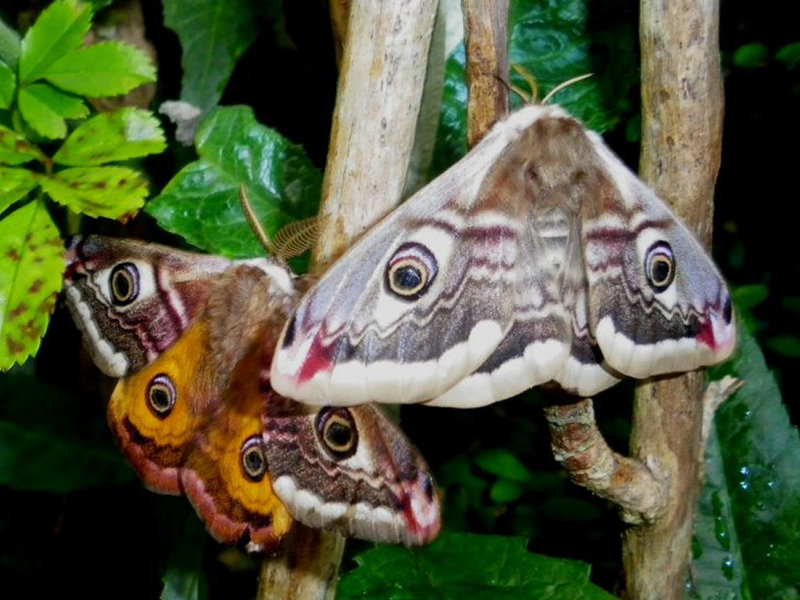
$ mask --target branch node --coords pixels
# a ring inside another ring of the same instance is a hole
[[[545,414],[551,433],[551,444],[556,461],[567,471],[571,480],[601,497],[613,502],[620,507],[622,519],[627,523],[637,525],[653,523],[663,511],[666,504],[665,485],[652,470],[640,461],[620,455],[611,449],[597,427],[591,399],[586,399],[574,404],[545,407]]]

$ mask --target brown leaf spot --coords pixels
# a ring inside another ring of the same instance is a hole
[[[41,331],[34,317],[22,326],[21,331],[24,337],[32,341],[38,340],[41,336]]]
[[[20,256],[16,249],[12,248],[7,252],[7,256],[14,262],[18,262],[20,260]]]
[[[8,338],[6,342],[7,349],[9,354],[13,356],[23,353],[25,349],[24,345],[10,338]]]
[[[107,187],[107,183],[104,181],[98,181],[93,184],[94,189],[104,189]]]
[[[122,178],[119,182],[119,187],[124,187],[126,184],[127,186],[128,181],[126,178]]]
[[[43,281],[40,279],[36,279],[31,285],[29,288],[29,293],[33,295],[33,294],[37,294],[41,289],[43,285]]]
[[[56,303],[58,296],[58,292],[53,292],[55,293],[51,293],[49,297],[43,301],[42,305],[42,311],[48,313],[52,313]]]
[[[29,306],[24,303],[20,303],[17,307],[10,311],[9,316],[10,319],[13,320],[25,313],[29,310]]]

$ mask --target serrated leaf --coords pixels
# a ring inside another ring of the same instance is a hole
[[[37,147],[26,140],[23,136],[12,130],[0,125],[0,164],[13,165],[18,165],[37,159],[43,161],[47,159]]]
[[[413,550],[392,546],[378,546],[355,557],[358,568],[343,575],[338,586],[337,599],[376,598],[391,600],[428,598],[445,599],[469,598],[473,600],[489,599],[534,598],[541,600],[569,598],[577,600],[600,599],[607,600],[615,597],[589,582],[589,566],[578,561],[552,558],[531,553],[526,550],[527,541],[523,538],[468,534],[442,534],[438,540],[429,546]]]
[[[15,211],[0,221],[0,370],[5,370],[17,363],[22,363],[37,350],[48,323],[61,283],[63,268],[63,246],[57,230],[43,203],[36,200]]]
[[[46,138],[56,139],[63,138],[66,134],[66,123],[63,117],[59,115],[49,106],[41,101],[35,94],[31,92],[28,85],[20,89],[18,102],[21,114],[30,128],[40,135]]]
[[[0,109],[8,109],[13,101],[16,88],[16,76],[13,70],[6,65],[1,59],[0,62]]]
[[[715,423],[721,446],[727,489],[730,496],[735,532],[739,543],[749,591],[744,597],[759,598],[797,598],[800,587],[800,555],[796,551],[796,543],[800,535],[800,471],[796,468],[800,461],[800,435],[792,425],[781,399],[780,391],[755,340],[744,328],[740,328],[740,344],[734,359],[712,370],[711,377],[717,379],[728,373],[745,381],[745,385],[717,411]]]
[[[96,44],[75,50],[50,66],[42,76],[55,85],[67,91],[92,97],[101,97],[125,94],[140,85],[155,80],[155,68],[147,55],[136,47],[119,42],[111,41]]]
[[[140,173],[130,168],[114,166],[101,166],[99,167],[77,167],[66,169],[52,175],[34,174],[36,180],[51,198],[77,212],[93,217],[103,217],[116,219],[141,209],[148,192],[147,182]]]
[[[169,182],[160,195],[148,203],[145,210],[157,219],[162,227],[181,236],[196,246],[210,252],[236,257],[260,255],[264,252],[246,219],[239,197],[239,184],[245,184],[248,199],[268,233],[272,235],[288,222],[314,215],[320,197],[321,173],[310,162],[301,147],[292,144],[276,132],[258,123],[249,107],[226,107],[213,110],[200,126],[196,138],[197,149],[200,159],[186,166]]]
[[[205,110],[217,104],[238,59],[252,43],[258,33],[255,4],[247,0],[200,0],[189,4],[178,0],[164,0],[164,23],[178,35],[182,49],[181,64],[183,68],[183,76],[181,84],[181,99]]]
[[[81,99],[59,91],[47,84],[39,83],[23,86],[19,92],[18,102],[20,112],[29,126],[42,136],[53,139],[59,139],[64,137],[67,131],[65,119],[75,119],[85,117],[89,113],[88,109]]]
[[[39,79],[47,69],[80,46],[89,29],[92,14],[90,5],[68,0],[59,0],[44,10],[22,39],[19,63],[20,81],[24,83]]]
[[[26,169],[0,167],[0,214],[35,187],[36,183],[31,172]]]
[[[129,159],[162,152],[166,146],[164,135],[158,121],[150,111],[133,108],[124,108],[114,112],[99,114],[86,121],[73,131],[53,157],[54,163],[73,166],[88,166]]]

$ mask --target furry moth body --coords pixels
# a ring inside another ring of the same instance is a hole
[[[303,298],[283,331],[272,365],[272,385],[282,394],[308,403],[342,405],[368,402],[426,402],[433,405],[468,407],[484,405],[550,381],[577,395],[590,396],[613,385],[625,376],[639,377],[689,370],[724,360],[736,345],[730,293],[711,259],[685,226],[605,145],[601,138],[557,106],[530,105],[497,124],[470,153],[384,219],[343,256]]]
[[[247,542],[249,549],[272,549],[296,519],[312,527],[335,528],[364,539],[413,545],[431,541],[440,527],[439,503],[427,465],[419,453],[382,412],[372,405],[352,408],[308,407],[280,397],[270,387],[269,366],[279,330],[297,297],[292,274],[280,263],[267,259],[234,261],[128,240],[92,237],[75,239],[66,252],[67,270],[65,285],[67,303],[98,368],[119,380],[108,406],[109,423],[125,455],[148,487],[161,493],[186,494],[211,533],[219,542]]]

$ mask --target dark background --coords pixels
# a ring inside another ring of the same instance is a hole
[[[748,320],[781,384],[794,423],[799,420],[797,359],[800,354],[800,264],[791,242],[798,238],[796,219],[800,91],[798,67],[774,58],[779,49],[800,39],[793,3],[776,1],[757,4],[722,2],[721,44],[726,96],[723,159],[718,183],[713,254],[732,287],[751,286],[745,300]],[[210,542],[183,499],[158,497],[134,482],[61,495],[0,489],[0,513],[12,517],[0,522],[0,579],[4,595],[16,588],[33,597],[74,588],[84,597],[155,597],[160,593],[162,572],[176,546],[189,545],[203,552],[210,587],[225,597],[245,597],[254,593],[256,561]],[[403,425],[436,470],[440,485],[449,489],[445,516],[449,528],[530,536],[532,550],[552,555],[580,558],[594,563],[594,580],[611,590],[619,571],[619,523],[613,509],[568,483],[553,465],[540,407],[545,400],[534,392],[522,399],[471,412],[413,408],[404,412]],[[285,6],[285,27],[294,47],[276,44],[266,23],[260,36],[239,63],[220,104],[250,104],[261,122],[303,146],[316,164],[323,167],[337,79],[327,8],[323,2],[287,2]],[[70,389],[85,400],[76,419],[85,418],[96,436],[104,437],[103,406],[112,382],[85,383],[98,377],[78,354],[80,342],[67,315],[59,308],[34,369],[42,379]],[[470,462],[465,468],[458,458],[498,447],[511,448],[539,478],[518,502],[499,507],[486,501],[488,476]],[[159,3],[146,0],[144,6],[148,37],[159,50],[158,95],[154,104],[180,96],[180,47],[174,33],[164,28]],[[601,427],[617,450],[626,448],[630,407],[625,401],[605,402],[596,402]],[[186,150],[147,161],[155,191],[175,173]],[[47,5],[39,2],[3,2],[0,14],[7,24],[26,22],[26,11]],[[617,152],[635,164],[638,150],[621,129],[606,136]],[[635,14],[636,3],[624,3],[624,14]],[[366,546],[350,543],[350,554]],[[750,307],[753,297],[764,298]]]

